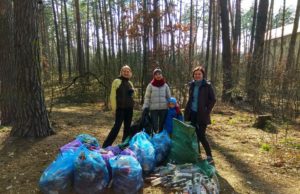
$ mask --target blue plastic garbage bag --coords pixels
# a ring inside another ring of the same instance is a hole
[[[112,171],[109,163],[109,159],[115,156],[113,152],[109,150],[108,151],[102,148],[98,149],[100,150],[95,150],[100,153],[106,164],[107,170],[108,168],[109,175],[109,179],[111,179],[112,175]]]
[[[155,150],[152,144],[149,139],[150,138],[148,134],[144,132],[140,132],[133,136],[131,140],[130,139],[129,147],[135,154],[137,157],[137,159],[140,163],[142,167],[144,174],[148,174],[151,173],[154,169],[156,165],[155,156]]]
[[[100,153],[96,151],[91,151],[84,147],[82,147],[82,148],[78,154],[74,162],[74,188],[77,193],[82,194],[92,194],[99,193],[103,192],[109,181],[109,175],[105,162],[102,157]]]
[[[39,182],[39,186],[41,191],[46,194],[57,193],[66,193],[70,192],[72,182],[73,178],[74,164],[75,153],[71,151],[71,152],[66,151],[59,154],[58,155],[56,159],[47,167],[40,178]]]
[[[156,163],[159,164],[165,160],[166,160],[171,148],[171,144],[172,142],[168,134],[168,133],[165,129],[161,132],[156,134],[152,137],[151,142],[152,143],[155,150],[155,155]]]
[[[118,194],[134,194],[138,192],[143,186],[143,184],[142,169],[140,163],[133,156],[127,155],[120,155],[114,157],[109,160],[110,165],[112,169],[113,187],[114,192]]]
[[[109,146],[105,148],[105,150],[110,151],[112,151],[114,155],[119,155],[120,153],[121,151],[122,153],[122,149],[117,145],[113,146]]]
[[[60,148],[61,153],[62,152],[69,151],[73,151],[75,153],[78,149],[79,148],[83,145],[78,139],[76,139],[66,144]]]
[[[81,134],[77,136],[76,139],[80,141],[83,144],[89,149],[92,150],[96,150],[100,149],[99,143],[97,139],[94,137],[88,134]]]
[[[135,154],[131,149],[127,148],[125,149],[121,152],[120,151],[120,155],[130,155],[137,159],[137,156]]]

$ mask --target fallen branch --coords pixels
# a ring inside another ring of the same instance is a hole
[[[82,75],[78,76],[74,78],[73,79],[71,83],[69,85],[62,89],[63,90],[65,91],[66,90],[74,84],[76,83],[77,79],[91,76],[93,77],[98,81],[99,85],[103,86],[105,89],[106,92],[108,88],[101,80],[100,82],[100,80],[97,76],[96,74],[89,72],[87,72]]]

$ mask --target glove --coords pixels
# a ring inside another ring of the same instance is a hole
[[[150,111],[148,107],[147,107],[143,109],[143,115],[149,114],[149,110]]]
[[[128,94],[131,98],[133,96],[134,92],[134,90],[133,89],[129,89],[128,92]]]

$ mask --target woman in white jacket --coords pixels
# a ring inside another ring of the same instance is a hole
[[[147,112],[148,111],[150,111],[150,115],[153,128],[154,132],[156,133],[162,131],[166,117],[167,113],[168,105],[168,100],[171,96],[170,88],[169,87],[167,83],[166,83],[162,74],[162,70],[160,68],[156,68],[153,72],[153,77],[152,81],[148,84],[144,98],[143,110]]]

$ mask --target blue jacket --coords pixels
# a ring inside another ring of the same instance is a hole
[[[173,129],[173,121],[172,123],[173,118],[175,118],[181,121],[183,121],[183,117],[181,112],[180,111],[178,106],[177,106],[173,108],[169,108],[168,111],[167,116],[165,121],[165,125],[164,127],[170,135],[171,133],[172,135]]]
[[[206,81],[203,81],[201,85],[199,87],[198,98],[197,100],[198,104],[197,119],[197,123],[202,125],[202,124],[206,125],[211,124],[210,114],[216,102],[216,98],[212,87],[210,83]],[[192,103],[194,100],[193,92],[194,92],[195,85],[194,81],[193,81],[189,83],[189,98],[185,108],[184,115],[185,122],[186,121],[191,121],[191,111]]]

